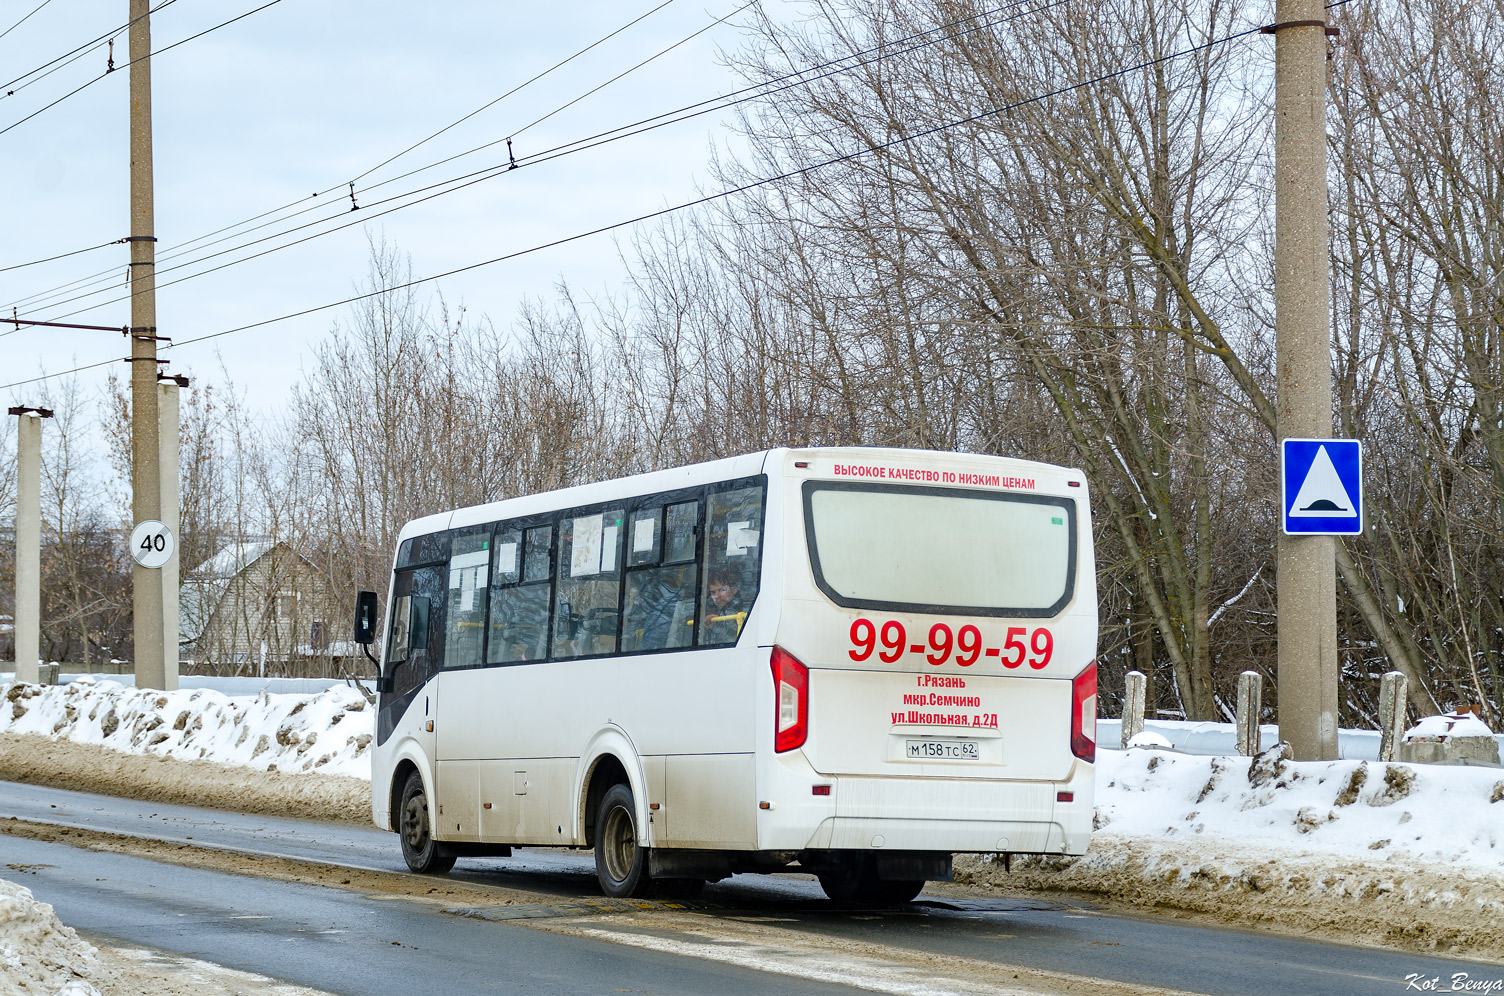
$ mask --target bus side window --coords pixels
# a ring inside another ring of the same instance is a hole
[[[389,663],[407,661],[409,654],[411,612],[411,595],[401,595],[395,599],[392,611],[392,621],[386,658]]]
[[[621,565],[626,521],[624,509],[616,509],[567,517],[561,523],[558,570],[559,578],[554,618],[553,658],[568,658],[616,652],[621,584]]]
[[[551,525],[525,529],[502,529],[496,533],[490,604],[487,662],[494,665],[543,659],[547,651],[552,563],[551,559],[553,529]]]
[[[482,661],[482,646],[486,616],[490,553],[491,526],[458,531],[453,537],[448,569],[448,598],[443,665],[446,669],[479,665]]]
[[[450,532],[438,532],[413,537],[404,541],[399,547],[396,566],[399,570],[414,564],[431,563],[449,559]]]
[[[699,501],[687,501],[668,506],[663,563],[681,563],[695,559],[695,532],[699,515]]]
[[[661,504],[635,511],[631,514],[631,524],[628,534],[628,563],[630,567],[658,564],[662,556],[662,548],[663,532],[662,528],[663,510]]]
[[[722,646],[736,643],[758,592],[760,577],[763,493],[760,486],[713,493],[709,498],[704,558],[705,568],[702,584],[700,646]]]
[[[410,632],[411,646],[416,651],[421,651],[427,649],[430,639],[430,629],[429,625],[431,601],[427,596],[412,596],[411,603],[411,617]]]
[[[397,571],[395,578],[391,630],[389,634],[387,664],[393,694],[400,696],[420,686],[438,670],[443,657],[447,567],[442,565]]]
[[[668,506],[667,517],[671,527],[664,542],[659,542],[658,534],[665,510],[661,505],[633,513],[632,552],[625,587],[621,651],[626,652],[656,650],[688,646],[692,643],[699,566],[693,560],[694,528],[698,515],[698,501],[690,501]],[[661,558],[671,562],[660,568],[657,553],[661,547],[668,555]],[[650,527],[653,542],[649,544]]]

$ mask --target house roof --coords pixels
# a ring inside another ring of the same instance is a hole
[[[189,572],[190,576],[202,579],[206,578],[229,579],[240,573],[271,550],[277,544],[267,539],[227,545],[212,557]]]
[[[228,545],[208,560],[193,569],[179,588],[179,644],[192,644],[200,637],[227,590],[231,581],[278,545],[275,541],[259,540]]]

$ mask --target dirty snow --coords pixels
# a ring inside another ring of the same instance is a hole
[[[1152,750],[1100,751],[1097,773],[1096,826],[1115,834],[1174,840],[1189,836],[1233,836],[1246,849],[1304,854],[1323,852],[1380,863],[1394,854],[1504,875],[1504,769],[1356,761],[1292,762],[1278,747],[1253,760],[1239,756],[1207,757]]]
[[[35,994],[42,996],[101,996],[89,980],[96,975],[99,967],[97,950],[77,936],[74,930],[59,922],[51,905],[36,901],[29,889],[0,878],[0,993],[17,996]]]
[[[359,690],[339,683],[315,694],[272,694],[262,691],[252,696],[231,696],[205,687],[164,692],[137,688],[112,681],[82,677],[57,687],[14,682],[0,687],[0,732],[42,735],[134,753],[257,767],[266,770],[352,776],[369,779],[369,747],[373,735],[374,713]]]
[[[994,858],[959,858],[957,879],[983,886],[1092,893],[1112,901],[1202,914],[1237,923],[1319,932],[1353,941],[1504,959],[1504,906],[1498,899],[1504,880],[1504,769],[1366,761],[1293,762],[1282,744],[1253,759],[1237,756],[1197,756],[1156,749],[1098,751],[1095,830],[1085,857],[1022,858],[1008,870]]]

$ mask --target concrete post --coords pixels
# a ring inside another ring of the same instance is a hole
[[[179,382],[175,379],[169,379],[158,383],[159,419],[161,521],[167,526],[175,540],[172,556],[160,570],[162,581],[163,613],[163,639],[162,690],[176,690],[179,685],[179,590],[181,541],[179,495],[179,453],[180,443]]]
[[[1379,713],[1381,737],[1378,760],[1386,762],[1395,760],[1403,735],[1406,721],[1407,677],[1399,671],[1390,671],[1382,676],[1379,703]]]
[[[132,511],[135,524],[160,518],[159,431],[157,383],[153,162],[149,0],[129,0],[129,142],[131,294]],[[133,611],[134,665],[137,687],[166,689],[163,671],[163,573],[137,564],[133,565]]]
[[[14,635],[15,639],[15,680],[34,683],[39,681],[40,635],[40,459],[41,417],[35,413],[14,411],[18,414],[18,434],[15,593]]]
[[[1332,437],[1332,383],[1330,358],[1328,210],[1325,121],[1327,74],[1324,0],[1276,0],[1275,134],[1277,435],[1280,439]],[[1291,536],[1280,533],[1277,543],[1278,704],[1281,739],[1290,743],[1296,760],[1324,760],[1337,758],[1338,672],[1335,597],[1335,538],[1327,536]]]
[[[1244,671],[1239,676],[1237,688],[1236,728],[1238,753],[1252,757],[1260,751],[1260,719],[1262,703],[1262,676],[1255,671]]]
[[[1131,739],[1143,730],[1145,705],[1146,677],[1142,672],[1135,670],[1127,673],[1125,677],[1125,700],[1121,724],[1120,747],[1126,749]]]

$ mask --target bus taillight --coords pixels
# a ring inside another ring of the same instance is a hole
[[[808,728],[808,670],[801,662],[775,645],[771,655],[771,668],[775,683],[776,701],[775,752],[785,752],[803,746],[807,738]]]
[[[1089,763],[1093,763],[1095,758],[1097,683],[1096,660],[1072,680],[1071,750],[1075,756]]]

